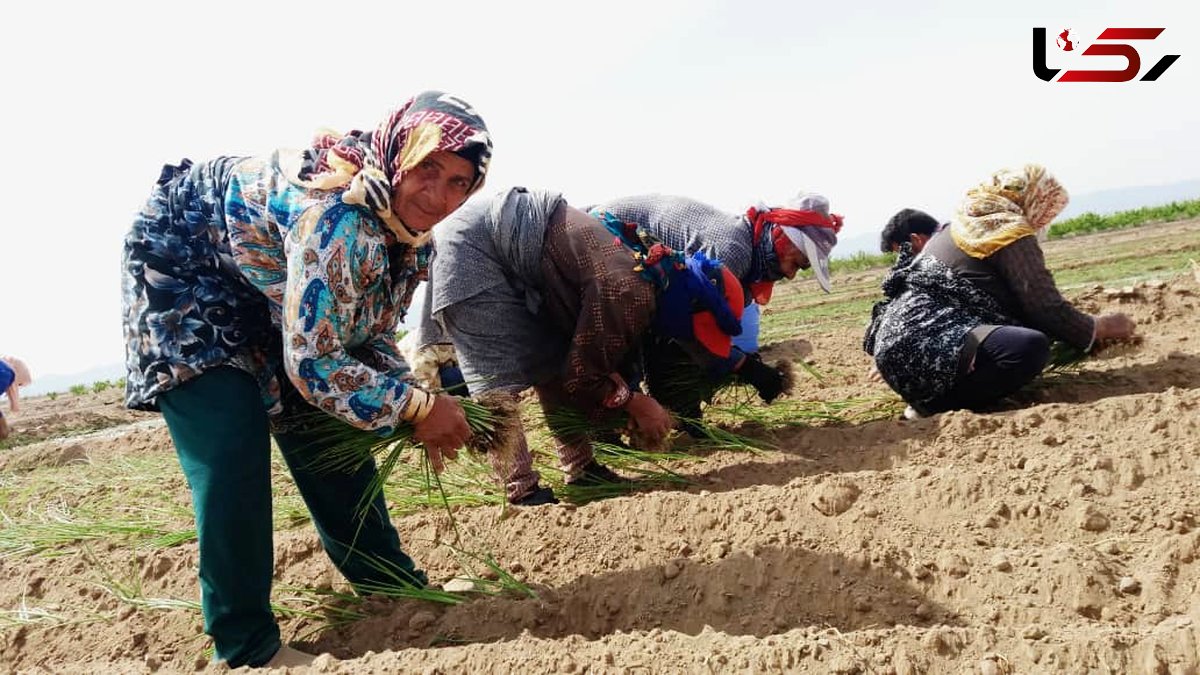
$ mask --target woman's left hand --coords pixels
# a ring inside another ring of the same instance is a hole
[[[653,398],[639,392],[634,392],[624,408],[629,415],[631,424],[641,438],[651,445],[659,445],[665,440],[672,427],[672,420],[669,413]]]

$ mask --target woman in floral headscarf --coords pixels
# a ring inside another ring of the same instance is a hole
[[[483,121],[468,104],[441,92],[423,92],[386,118],[373,132],[321,133],[305,152],[280,151],[263,158],[222,157],[205,163],[166,166],[125,241],[123,292],[128,374],[126,396],[129,407],[163,411],[192,493],[197,525],[205,630],[214,638],[216,657],[231,666],[296,665],[312,658],[282,645],[269,602],[273,563],[269,436],[273,434],[305,500],[327,553],[356,588],[401,577],[422,586],[427,580],[405,553],[379,496],[360,520],[356,508],[376,473],[372,463],[353,474],[314,475],[299,456],[329,444],[304,425],[318,409],[358,428],[384,434],[409,424],[437,469],[471,434],[455,399],[414,387],[394,342],[394,333],[425,270],[432,228],[483,184],[492,145]]]
[[[1134,333],[1135,323],[1123,313],[1091,316],[1074,308],[1059,292],[1047,267],[1036,236],[1065,207],[1068,197],[1064,188],[1040,165],[1028,165],[1020,170],[1004,170],[968,191],[955,221],[928,241],[918,256],[906,244],[882,288],[888,299],[876,305],[862,346],[872,356],[882,377],[911,405],[905,416],[926,415],[947,410],[984,407],[1019,389],[1039,374],[1048,363],[1050,339],[1060,340],[1085,352],[1104,341],[1127,338]]]

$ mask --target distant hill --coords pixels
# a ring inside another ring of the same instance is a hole
[[[861,252],[873,255],[880,253],[880,231],[872,231],[845,237],[839,237],[837,245],[833,252],[832,257],[836,259],[841,258],[847,258]]]
[[[1088,193],[1072,197],[1068,205],[1056,220],[1063,220],[1089,212],[1104,215],[1126,210],[1163,205],[1176,201],[1200,199],[1200,180],[1192,180],[1166,185],[1119,188]]]
[[[34,372],[35,381],[27,387],[22,388],[21,393],[25,396],[39,395],[51,392],[67,392],[72,385],[82,384],[88,386],[97,381],[114,381],[125,377],[126,369],[123,361],[96,367],[79,373],[42,375]]]

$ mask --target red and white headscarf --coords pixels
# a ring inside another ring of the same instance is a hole
[[[416,166],[430,154],[437,151],[453,152],[473,162],[475,169],[475,180],[467,194],[475,193],[484,183],[493,145],[485,124],[471,106],[454,96],[436,91],[426,91],[414,97],[390,115],[371,134],[356,130],[343,135],[327,129],[319,130],[311,147],[304,151],[300,164],[289,178],[294,184],[308,188],[327,190],[343,190],[342,200],[347,203],[364,206],[380,217],[402,242],[415,246],[423,245],[432,236],[431,232],[416,233],[405,226],[392,210],[391,193],[406,171]]]
[[[837,241],[836,236],[843,226],[843,216],[830,212],[828,199],[821,195],[801,193],[779,208],[751,207],[745,215],[753,230],[753,241],[756,248],[760,247],[765,233],[770,232],[772,248],[776,257],[783,256],[785,240],[804,252],[820,285],[826,292],[830,291],[829,273],[828,269],[830,252]],[[757,303],[764,305],[770,300],[775,280],[762,279],[749,284],[750,293]]]

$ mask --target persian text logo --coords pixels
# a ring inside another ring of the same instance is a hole
[[[1047,82],[1127,82],[1133,80],[1141,70],[1141,56],[1135,47],[1122,41],[1147,41],[1156,39],[1166,28],[1105,28],[1091,45],[1080,51],[1082,44],[1075,32],[1068,28],[1056,33],[1055,46],[1063,52],[1079,52],[1079,56],[1115,56],[1125,58],[1126,68],[1118,70],[1068,70],[1055,80],[1061,69],[1047,67],[1047,30],[1043,27],[1034,27],[1033,32],[1033,69],[1036,76]],[[1139,81],[1155,81],[1178,59],[1180,55],[1164,55],[1141,77]]]

